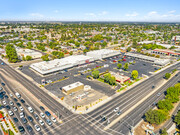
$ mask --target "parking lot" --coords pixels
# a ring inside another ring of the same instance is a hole
[[[46,82],[54,82],[47,85],[44,87],[49,90],[51,92],[59,97],[61,97],[65,96],[60,90],[61,87],[68,85],[75,82],[79,81],[85,84],[85,85],[89,85],[94,89],[109,96],[115,94],[115,90],[113,89],[108,85],[101,82],[89,80],[87,78],[88,75],[91,75],[91,72],[87,72],[87,70],[90,70],[98,67],[102,67],[98,69],[100,72],[104,72],[107,70],[116,72],[120,72],[120,73],[130,77],[131,75],[132,70],[137,70],[139,74],[140,78],[143,75],[147,75],[147,76],[151,75],[150,72],[153,72],[159,68],[160,67],[155,66],[148,62],[140,60],[136,60],[128,58],[125,58],[125,61],[117,61],[123,58],[120,55],[119,57],[115,57],[106,59],[101,61],[94,62],[89,64],[83,65],[66,70],[62,72],[58,72],[43,76],[29,69],[29,66],[26,66],[21,69],[21,73],[22,72],[27,75],[34,79],[37,83],[41,84],[42,79],[45,79]],[[122,63],[122,69],[125,63],[131,63],[133,64],[129,64],[129,69],[126,71],[121,70],[117,69],[117,63]],[[59,81],[56,80],[64,79],[62,78],[67,78],[67,79]],[[132,62],[136,61],[135,62],[135,63]]]
[[[31,135],[38,134],[42,135],[47,132],[51,132],[49,130],[58,126],[58,123],[54,117],[47,111],[45,109],[43,106],[38,106],[34,104],[23,95],[17,93],[17,91],[19,90],[15,89],[12,91],[9,90],[10,87],[7,88],[6,84],[1,81],[0,91],[1,105],[2,105],[1,108],[5,108],[7,111],[13,122],[17,127],[18,131],[22,134],[26,134]]]

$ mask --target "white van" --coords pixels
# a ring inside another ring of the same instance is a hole
[[[17,98],[20,98],[21,96],[17,91],[15,94]]]

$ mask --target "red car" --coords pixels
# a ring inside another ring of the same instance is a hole
[[[126,59],[123,59],[123,61],[126,61]]]

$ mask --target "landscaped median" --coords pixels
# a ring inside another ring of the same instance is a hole
[[[142,103],[154,93],[166,83],[168,82],[168,80],[164,80],[163,83],[160,83],[162,84],[157,87],[147,95],[141,100],[138,102],[125,112],[121,114],[118,118],[113,121],[107,126],[103,129],[106,130],[113,126],[115,124],[119,121],[134,109],[139,105]],[[169,79],[175,76],[176,73],[180,71],[177,71],[173,73]]]

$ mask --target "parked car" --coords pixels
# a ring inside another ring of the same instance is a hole
[[[6,101],[4,99],[3,104],[6,105]]]
[[[17,102],[17,104],[16,102],[17,106],[19,106],[20,108],[21,104]]]
[[[39,119],[38,115],[34,113],[34,115],[35,119]]]
[[[52,122],[48,119],[47,118],[46,122],[50,127],[52,124]]]
[[[4,96],[6,99],[9,98],[7,95],[4,95]]]
[[[14,100],[16,103],[18,101],[15,97]]]
[[[22,112],[24,110],[22,106],[19,107],[19,108]]]
[[[20,133],[24,133],[25,131],[24,127],[23,126],[19,126],[18,128]]]
[[[10,110],[12,108],[8,105],[7,105],[4,107],[8,110]]]
[[[25,125],[27,123],[27,119],[24,117],[22,117],[22,121]]]
[[[18,111],[17,107],[14,106],[13,109],[16,113],[17,109]]]
[[[11,111],[8,111],[8,113],[11,117],[12,116],[15,114]]]
[[[34,127],[36,130],[37,131],[39,132],[41,129],[39,125],[35,124]]]
[[[4,86],[5,86],[5,83],[2,82],[1,85]]]
[[[20,118],[21,118],[25,117],[25,113],[24,112],[20,112]]]
[[[40,106],[40,108],[43,112],[45,110],[43,106]]]
[[[17,98],[20,98],[21,96],[17,91],[15,94]]]
[[[13,119],[16,124],[18,121],[19,121],[15,116]]]
[[[21,101],[20,99],[21,103],[25,103],[25,102],[22,98]]]
[[[51,120],[55,123],[56,122],[56,118],[55,117],[51,117]]]
[[[33,113],[35,111],[32,109],[33,108],[29,106],[28,109],[30,113]]]
[[[11,106],[15,104],[11,101],[9,101],[9,103]]]
[[[9,96],[12,97],[13,97],[12,93],[10,93]]]
[[[41,118],[45,118],[45,114],[44,113],[40,113]]]
[[[42,127],[44,124],[45,123],[41,120],[39,120],[39,123]]]
[[[34,119],[30,116],[27,116],[27,118],[31,123],[33,120]]]
[[[29,131],[27,132],[32,132],[32,130],[33,130],[31,126],[27,125],[29,126],[26,126],[26,129]]]
[[[45,113],[47,116],[51,116],[51,114],[47,111],[45,111]]]

